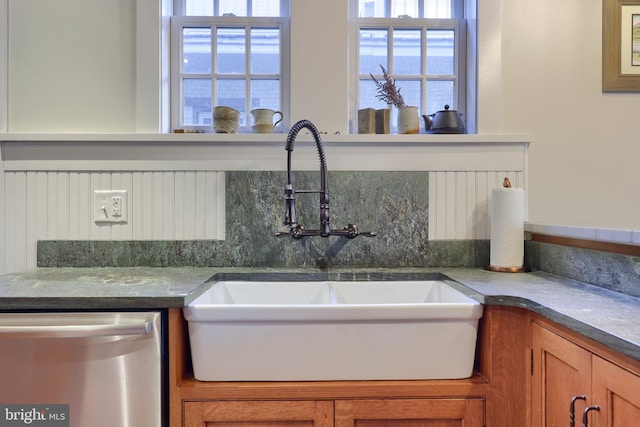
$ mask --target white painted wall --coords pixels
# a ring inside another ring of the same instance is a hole
[[[130,0],[65,0],[52,2],[32,0],[8,1],[8,132],[44,131],[53,132],[81,131],[93,132],[136,131],[136,109],[135,4]]]
[[[530,221],[640,229],[640,200],[636,186],[640,173],[637,117],[640,110],[640,94],[603,94],[601,90],[601,0],[479,0],[478,130],[482,133],[533,134],[528,165],[529,215]],[[160,73],[148,73],[161,58],[155,40],[146,38],[145,26],[157,32],[157,20],[136,25],[135,16],[160,11],[158,3],[146,0],[62,0],[54,2],[31,0],[0,0],[0,18],[7,16],[9,21],[0,23],[10,35],[5,56],[0,48],[0,66],[7,64],[1,75],[0,94],[7,92],[7,113],[0,115],[0,130],[11,132],[133,132],[161,127],[159,114],[151,104],[153,86],[148,82],[162,80]],[[294,53],[306,58],[292,67],[292,103],[297,111],[317,121],[321,130],[348,132],[349,124],[343,118],[347,109],[348,85],[344,69],[350,47],[335,40],[335,34],[348,24],[327,11],[345,10],[345,0],[327,0],[320,2],[294,2],[293,12],[314,20],[309,26],[292,27]],[[333,20],[325,25],[333,31],[319,38],[314,30],[324,18]],[[152,50],[147,61],[141,57]],[[344,91],[344,98],[335,100]]]
[[[536,137],[530,151],[529,189],[531,221],[561,224],[640,228],[640,193],[637,186],[640,181],[640,145],[639,135],[640,93],[602,93],[601,88],[602,0],[541,0],[535,1],[503,0],[502,63],[503,131],[529,133]]]

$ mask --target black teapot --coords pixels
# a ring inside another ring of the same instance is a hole
[[[465,126],[461,118],[462,114],[454,110],[449,110],[449,105],[445,105],[444,109],[430,115],[424,115],[422,116],[424,120],[426,132],[436,134],[465,134]]]

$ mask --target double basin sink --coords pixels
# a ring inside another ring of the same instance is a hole
[[[415,280],[298,280],[284,274],[267,280],[224,279],[212,282],[210,287],[183,309],[188,325],[195,379],[206,381],[269,381],[348,380],[456,379],[470,377],[473,371],[478,322],[483,312],[483,306],[460,290],[461,285],[442,275]]]

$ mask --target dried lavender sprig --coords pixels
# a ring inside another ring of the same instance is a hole
[[[390,76],[385,68],[380,64],[385,82],[384,83],[375,78],[370,72],[370,75],[377,88],[378,93],[376,98],[388,104],[392,104],[398,108],[402,108],[406,106],[403,98],[400,92],[400,88],[396,88],[395,80]]]

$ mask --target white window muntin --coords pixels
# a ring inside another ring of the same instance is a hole
[[[431,114],[436,111],[427,111],[427,93],[426,86],[428,81],[449,81],[453,83],[454,91],[454,105],[450,105],[451,109],[455,109],[463,113],[466,109],[466,25],[464,20],[452,19],[429,19],[407,18],[398,19],[390,18],[357,18],[356,23],[356,28],[354,40],[356,56],[356,66],[358,70],[358,82],[356,86],[357,99],[356,107],[351,110],[356,112],[360,103],[359,82],[364,79],[370,79],[369,73],[380,75],[380,69],[372,70],[360,70],[360,41],[359,37],[361,30],[384,30],[388,32],[386,57],[387,65],[383,64],[397,81],[401,88],[403,80],[421,81],[420,107],[421,114]],[[393,60],[393,33],[397,30],[420,30],[422,51],[421,60],[421,74],[395,74]],[[429,30],[448,30],[454,33],[454,65],[452,74],[427,74],[426,35]],[[439,106],[439,110],[445,106]],[[392,126],[396,122],[392,120]]]
[[[289,116],[288,94],[289,68],[289,39],[288,18],[218,17],[195,17],[173,16],[171,24],[171,38],[172,56],[171,67],[172,111],[171,118],[172,128],[187,128],[207,131],[211,129],[211,123],[197,124],[185,124],[184,98],[184,84],[185,80],[209,79],[211,83],[210,99],[212,108],[216,106],[217,92],[217,82],[227,80],[244,80],[244,106],[241,119],[241,131],[249,131],[251,122],[250,113],[251,107],[251,82],[256,81],[279,80],[279,108],[283,113],[285,118]],[[279,33],[279,73],[251,73],[251,29],[277,29]],[[244,29],[245,39],[245,58],[244,73],[218,73],[217,66],[217,29]],[[211,61],[209,73],[184,73],[183,54],[183,32],[185,28],[201,28],[210,30]],[[283,122],[281,126],[287,126]]]
[[[464,111],[465,104],[465,90],[459,86],[465,81],[466,52],[463,44],[465,36],[464,23],[456,19],[398,19],[369,18],[357,20],[355,42],[357,55],[360,59],[360,43],[359,36],[361,30],[382,30],[387,31],[386,64],[383,64],[397,81],[400,87],[403,80],[421,81],[422,92],[420,109],[426,114],[433,112],[424,110],[427,104],[427,94],[425,89],[427,81],[449,81],[453,82],[455,94],[455,104],[449,107]],[[393,32],[400,30],[417,30],[421,32],[421,45],[423,50],[421,58],[421,72],[417,74],[395,74],[393,47]],[[428,30],[446,30],[454,32],[454,61],[452,74],[427,74],[427,68],[426,39]],[[369,73],[380,75],[380,69],[370,70],[360,70],[360,63],[359,58],[356,62],[358,69],[358,80],[370,79]]]
[[[284,17],[289,15],[289,0],[270,0],[267,4],[260,2],[267,14],[257,15],[252,15],[254,0],[208,0],[204,1],[184,0],[173,0],[173,15],[178,16],[183,16],[188,15],[188,5],[195,7],[194,12],[191,16],[223,16],[226,10],[222,7],[221,2],[233,9],[239,7],[242,9],[243,5],[246,12],[242,16],[276,16]],[[236,13],[236,16],[241,16],[241,14]]]

